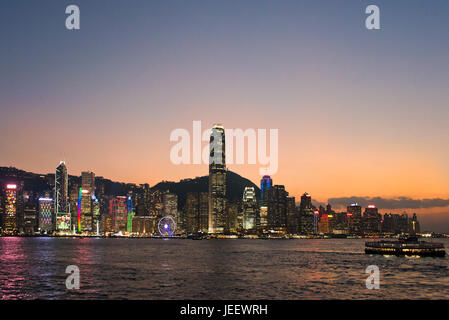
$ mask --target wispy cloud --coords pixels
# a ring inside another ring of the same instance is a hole
[[[444,207],[449,206],[449,199],[434,198],[430,199],[414,199],[407,197],[388,198],[376,197],[363,197],[353,196],[349,197],[329,198],[328,201],[332,206],[337,207],[345,207],[352,203],[357,203],[363,207],[365,207],[368,205],[373,204],[382,209],[416,209],[425,208]]]

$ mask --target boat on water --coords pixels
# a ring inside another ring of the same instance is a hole
[[[414,236],[409,236],[405,237],[400,237],[397,241],[391,240],[371,241],[365,242],[365,253],[368,254],[396,255],[401,256],[421,256],[444,257],[446,253],[445,248],[443,243],[437,243],[431,242],[419,241],[418,237]]]

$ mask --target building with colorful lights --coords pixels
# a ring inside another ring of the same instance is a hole
[[[22,209],[21,202],[21,186],[17,183],[8,183],[3,188],[3,208],[2,231],[7,234],[16,234],[20,232],[21,226],[22,215],[21,210]]]
[[[123,196],[118,196],[110,200],[109,212],[109,216],[112,217],[113,225],[113,232],[116,233],[122,232],[123,233],[127,232],[127,197]]]
[[[49,233],[53,231],[54,231],[53,216],[54,211],[53,202],[53,198],[43,197],[39,199],[39,231],[45,233]]]
[[[268,175],[264,175],[261,180],[260,182],[260,186],[261,194],[260,193],[261,199],[261,204],[266,205],[267,197],[267,193],[269,189],[273,186],[273,182],[272,178]]]

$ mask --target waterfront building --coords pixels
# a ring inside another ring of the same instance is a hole
[[[176,194],[168,192],[163,193],[162,199],[163,201],[163,216],[171,216],[175,222],[177,226],[181,224],[181,219],[180,215],[178,211],[178,197]]]
[[[300,233],[306,235],[310,235],[316,233],[316,229],[317,217],[315,213],[315,210],[312,204],[312,200],[311,195],[306,192],[301,196],[301,200],[299,209],[300,229]]]
[[[299,231],[299,212],[297,209],[295,201],[295,197],[287,197],[287,232],[291,234],[297,234]]]
[[[256,197],[255,188],[253,187],[245,187],[243,194],[243,229],[248,230],[252,230],[256,228],[257,224],[258,209],[258,205]]]
[[[361,207],[356,203],[354,203],[347,206],[347,212],[348,230],[349,234],[354,234],[358,235],[363,234],[362,221],[362,211]]]
[[[163,217],[163,211],[164,207],[163,200],[163,194],[164,193],[159,190],[154,190],[150,192],[150,202],[149,204],[150,216],[152,216],[159,219]]]
[[[157,226],[158,220],[156,217],[152,216],[134,216],[132,224],[132,232],[142,236],[150,236],[156,233],[157,233]]]
[[[39,198],[39,231],[45,233],[50,233],[54,231],[54,208],[53,199],[48,197],[47,193],[47,196]]]
[[[3,232],[7,234],[18,234],[22,226],[23,217],[22,194],[22,184],[16,183],[9,183],[3,186],[3,217],[2,222]]]
[[[238,220],[239,204],[234,202],[230,202],[226,204],[226,213],[225,211],[226,217],[226,223],[224,233],[228,234],[232,234],[237,233],[238,229]]]
[[[267,192],[267,196],[266,198],[268,210],[267,216],[268,220],[268,229],[273,230],[282,231],[286,231],[287,221],[287,201],[288,193],[283,185],[273,185]]]
[[[149,184],[141,184],[139,188],[137,189],[136,204],[135,203],[136,211],[136,216],[149,216],[150,214],[150,188]]]
[[[209,204],[207,192],[188,192],[187,195],[185,207],[185,233],[193,233],[200,232],[207,233],[209,225],[208,222],[209,215],[208,204]]]
[[[261,180],[260,182],[260,186],[261,194],[260,193],[261,199],[261,204],[266,205],[267,197],[267,193],[269,189],[273,186],[273,181],[269,175],[264,175]]]
[[[208,218],[209,225],[208,232],[211,234],[217,234],[224,233],[225,231],[228,220],[226,216],[226,173],[225,150],[225,131],[223,126],[219,125],[214,125],[211,131],[209,150],[210,150],[209,165],[209,220]]]
[[[268,229],[268,207],[265,205],[261,205],[260,208],[259,212],[260,218],[260,222],[258,226],[259,232],[265,233]]]
[[[132,196],[130,193],[127,198],[127,219],[126,228],[127,232],[132,232],[132,227],[133,219],[135,215],[134,210],[132,198]]]
[[[379,233],[381,228],[381,216],[378,212],[378,208],[374,205],[369,205],[365,210],[363,216],[363,231],[364,233],[373,234]]]
[[[66,166],[64,161],[61,161],[59,165],[56,169],[55,176],[55,180],[54,203],[55,207],[54,211],[56,214],[61,213],[65,213],[69,212],[68,193],[68,174]]]
[[[24,220],[23,225],[24,233],[28,235],[34,234],[38,229],[38,211],[37,207],[36,200],[28,195],[24,195],[23,199],[24,201],[23,206]]]
[[[116,233],[121,233],[119,232],[125,233],[127,230],[127,203],[126,205],[127,197],[125,196],[118,196],[110,200],[110,204],[109,209],[110,209],[109,216],[112,217],[113,225],[113,232]]]
[[[92,231],[93,217],[92,202],[95,198],[95,174],[92,172],[82,172],[81,176],[82,180],[81,200],[80,215],[81,231]]]
[[[409,234],[418,234],[422,231],[420,229],[420,224],[417,217],[416,213],[413,213],[413,215],[411,219],[408,221],[410,221]]]

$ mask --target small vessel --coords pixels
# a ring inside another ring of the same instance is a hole
[[[365,243],[365,254],[372,254],[395,255],[402,256],[421,256],[444,257],[446,253],[445,248],[443,243],[437,243],[421,241],[418,240],[418,237],[414,236],[408,236],[406,237],[401,237],[396,241],[387,240],[375,241],[370,241]]]

